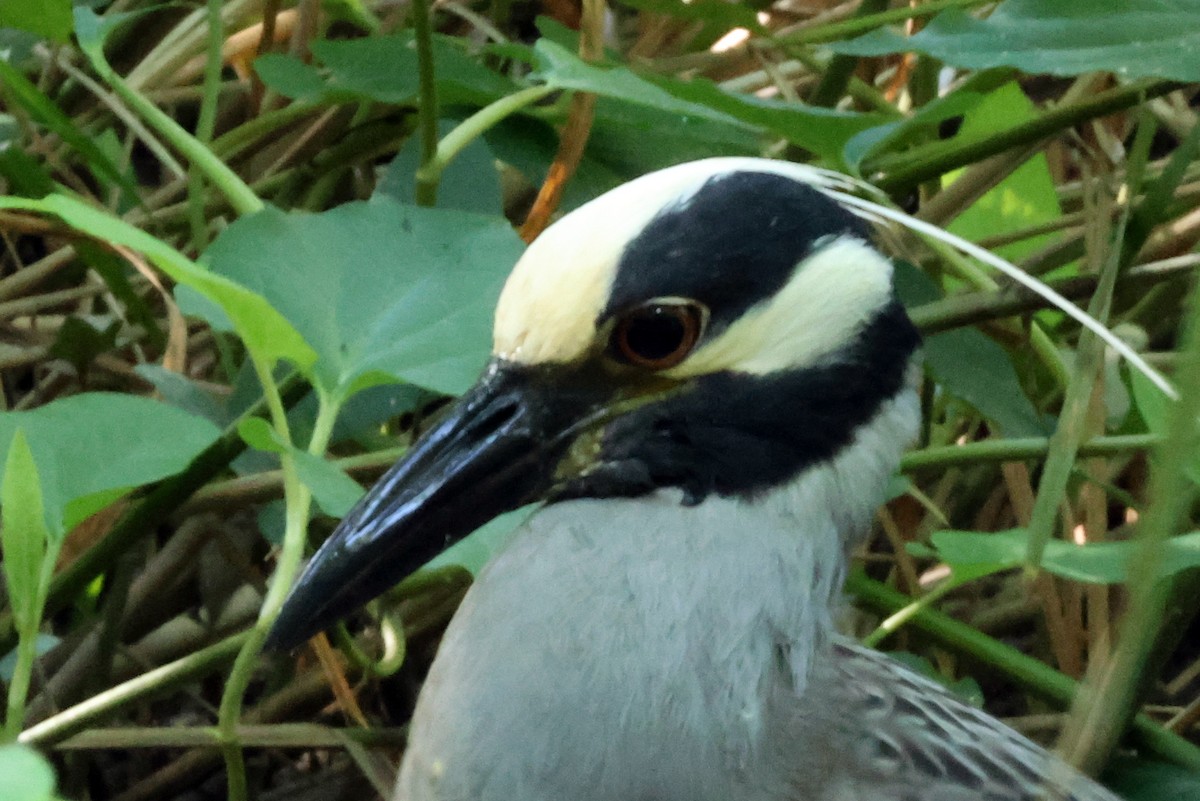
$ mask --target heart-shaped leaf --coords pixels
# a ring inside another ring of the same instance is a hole
[[[219,437],[220,430],[208,421],[148,398],[108,393],[87,393],[57,400],[35,410],[0,413],[0,452],[8,453],[17,430],[22,431],[37,468],[45,510],[45,521],[50,537],[58,537],[86,517],[107,505],[130,489],[181,471],[192,458]]]
[[[405,205],[383,196],[369,202],[350,203],[320,214],[286,213],[272,208],[237,221],[223,232],[204,255],[214,271],[265,297],[320,355],[312,371],[316,386],[340,400],[373,383],[398,379],[450,394],[462,393],[473,382],[489,356],[491,315],[501,285],[524,247],[503,217]]]

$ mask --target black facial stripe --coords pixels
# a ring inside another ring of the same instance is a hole
[[[721,495],[751,495],[788,482],[806,468],[830,458],[850,442],[857,428],[871,419],[886,401],[901,391],[910,357],[919,344],[919,336],[899,304],[893,300],[874,317],[850,346],[823,364],[772,375],[756,376],[723,372],[697,378],[690,389],[614,421],[605,433],[598,468],[557,491],[556,497],[598,497],[639,495],[659,487],[682,487],[692,501],[713,493]]]
[[[783,287],[819,238],[849,234],[866,240],[869,234],[864,222],[818,190],[788,177],[764,172],[736,172],[712,178],[685,203],[662,210],[626,247],[619,263],[607,307],[600,319],[656,297],[673,296],[698,300],[708,306],[711,313],[709,335],[720,332],[752,306],[768,298]]]

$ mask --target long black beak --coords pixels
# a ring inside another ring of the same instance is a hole
[[[554,472],[572,438],[572,426],[588,416],[595,395],[548,390],[552,387],[539,373],[493,362],[480,381],[362,498],[313,557],[289,595],[268,639],[267,648],[292,648],[393,586],[446,548],[496,516],[543,497],[554,481]]]

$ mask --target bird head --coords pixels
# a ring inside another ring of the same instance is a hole
[[[389,588],[452,543],[497,515],[532,502],[641,496],[667,487],[682,490],[683,503],[696,504],[713,495],[755,498],[838,454],[889,400],[909,390],[905,377],[919,337],[894,295],[891,262],[874,247],[863,221],[828,194],[825,174],[802,166],[758,159],[708,159],[655,172],[623,185],[561,218],[527,249],[502,290],[495,317],[493,356],[480,379],[359,502],[312,559],[286,602],[270,638],[276,648],[294,645]]]

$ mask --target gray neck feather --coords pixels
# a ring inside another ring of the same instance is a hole
[[[448,630],[418,706],[401,780],[402,798],[573,798],[586,791],[613,798],[759,798],[740,783],[763,758],[768,698],[777,690],[803,695],[814,660],[832,635],[831,609],[841,588],[848,545],[866,529],[903,450],[915,434],[919,410],[915,394],[907,389],[882,408],[835,457],[807,471],[791,483],[751,500],[711,496],[696,507],[683,506],[679,490],[663,490],[641,498],[567,501],[548,506],[534,515],[479,577]],[[556,778],[587,777],[596,787],[530,785],[536,765],[572,765]]]

